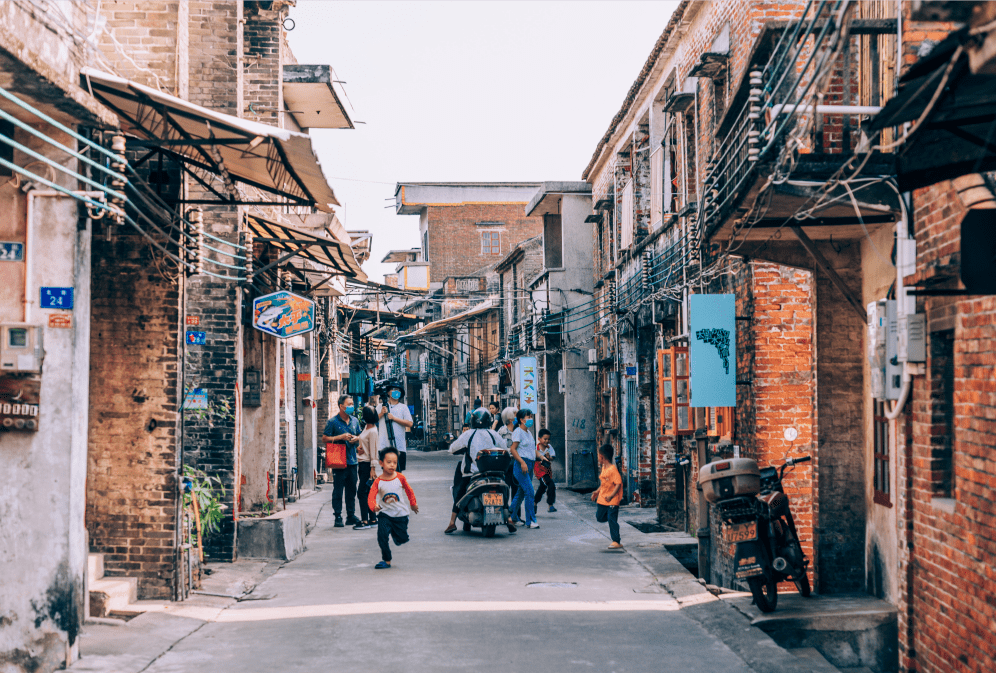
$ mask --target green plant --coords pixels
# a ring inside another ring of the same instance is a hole
[[[184,490],[184,506],[189,507],[193,505],[193,498],[197,497],[201,527],[201,534],[205,536],[217,532],[223,519],[226,506],[222,502],[226,494],[226,489],[218,477],[208,475],[200,470],[185,464],[183,468]]]

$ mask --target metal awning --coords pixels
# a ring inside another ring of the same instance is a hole
[[[247,223],[254,236],[256,241],[266,242],[285,254],[275,264],[297,256],[316,263],[333,271],[365,282],[368,278],[356,261],[349,245],[337,240],[322,237],[250,214],[247,218]],[[255,272],[257,274],[272,266],[272,264]]]
[[[320,128],[351,129],[355,128],[335,89],[335,82],[329,65],[285,64],[282,71],[284,102],[289,112],[301,128]]]
[[[118,115],[122,130],[141,139],[138,144],[154,147],[179,160],[193,177],[222,201],[234,204],[257,203],[238,200],[232,180],[328,213],[338,202],[324,175],[313,149],[310,136],[216,112],[137,83],[90,68],[82,68],[81,85]],[[190,168],[220,176],[227,187],[219,191]]]
[[[462,312],[446,318],[432,322],[417,330],[403,336],[405,340],[438,333],[474,317],[481,315],[493,309],[497,308],[498,304],[494,301],[490,299],[486,301]]]
[[[343,303],[339,303],[336,308],[342,312],[349,318],[358,322],[371,322],[390,323],[402,327],[417,324],[421,319],[415,315],[391,311],[386,309],[378,310],[372,308],[358,307]]]

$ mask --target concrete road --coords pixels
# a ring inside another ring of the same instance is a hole
[[[607,552],[607,527],[592,523],[589,508],[577,498],[563,497],[554,515],[542,510],[538,517],[541,528],[484,539],[479,533],[443,535],[451,504],[449,491],[455,458],[441,453],[412,453],[407,474],[422,511],[410,519],[411,542],[395,550],[394,567],[386,571],[372,568],[380,559],[375,530],[334,529],[329,489],[310,498],[315,508],[324,500],[303,554],[261,583],[252,594],[263,599],[231,603],[203,615],[201,622],[141,670],[156,673],[207,671],[214,673],[353,671],[399,672],[478,671],[606,672],[699,671],[730,673],[754,670],[719,637],[708,631],[662,587],[645,565],[629,553]],[[637,544],[643,534],[623,523],[623,543]]]

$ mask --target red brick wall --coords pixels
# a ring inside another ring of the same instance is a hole
[[[427,206],[428,228],[428,257],[432,281],[441,281],[449,277],[469,276],[499,261],[516,245],[526,239],[543,234],[543,217],[524,217],[526,203],[472,204],[452,206]],[[482,255],[481,230],[501,230],[500,255]],[[494,226],[478,225],[485,222],[501,223]]]
[[[899,457],[901,531],[903,539],[900,580],[900,663],[903,671],[992,671],[996,648],[991,629],[996,617],[996,595],[992,589],[996,575],[996,518],[993,514],[996,486],[992,475],[996,473],[996,339],[996,296],[955,299],[943,297],[920,299],[918,309],[926,312],[929,338],[927,376],[915,376],[911,400],[905,411],[912,416],[912,435],[903,438],[907,448]],[[914,192],[918,276],[936,273],[958,265],[960,224],[964,211],[949,182],[942,182]],[[954,335],[954,438],[945,438],[944,399],[938,377],[929,375],[937,368],[938,339],[951,328]],[[943,486],[946,461],[940,459],[945,439],[952,440],[953,483],[949,494]],[[957,287],[956,277],[941,286]]]

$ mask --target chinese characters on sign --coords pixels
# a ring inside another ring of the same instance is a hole
[[[518,379],[520,391],[520,409],[528,409],[535,414],[537,410],[537,359],[534,357],[523,357],[518,359]]]
[[[280,291],[256,298],[253,302],[253,328],[280,338],[287,338],[312,331],[315,327],[315,306],[313,301],[287,291]]]
[[[73,287],[40,287],[40,307],[43,309],[73,309]]]
[[[735,297],[731,294],[716,295],[691,295],[690,300],[690,350],[691,370],[690,375],[691,407],[736,407],[736,316]]]
[[[183,404],[183,409],[191,409],[204,410],[208,409],[208,396],[207,392],[200,388],[196,388],[187,394]]]

